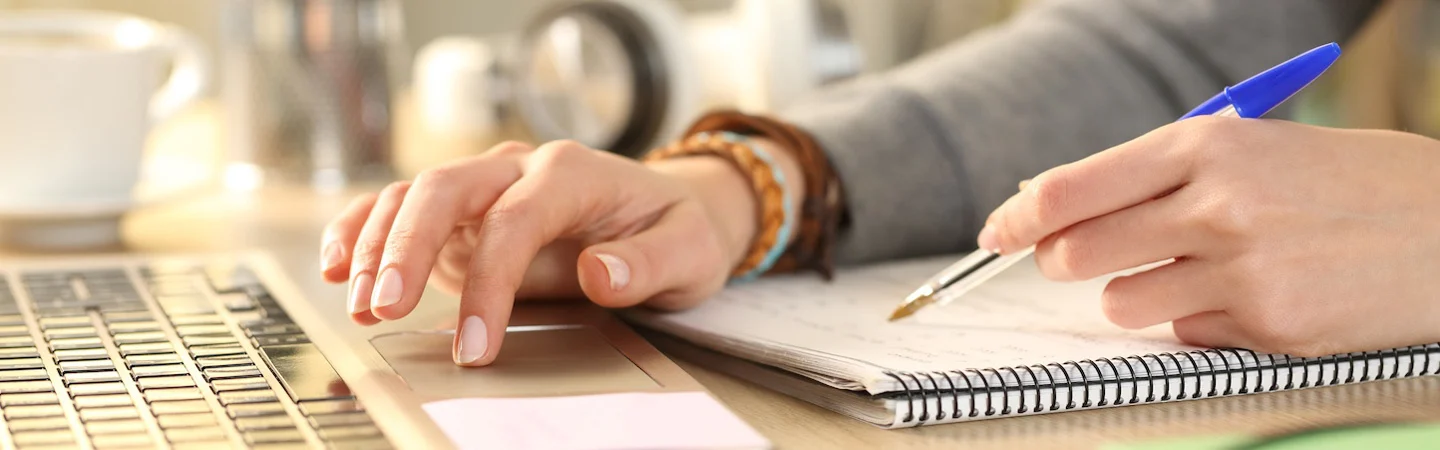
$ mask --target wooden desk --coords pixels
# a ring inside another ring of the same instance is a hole
[[[1059,414],[885,431],[749,383],[681,361],[682,365],[725,404],[783,449],[818,448],[1093,448],[1107,443],[1221,432],[1270,433],[1336,423],[1389,420],[1440,420],[1440,378],[1434,377],[1299,391]],[[220,193],[134,212],[123,221],[128,252],[191,252],[262,248],[275,254],[296,284],[309,298],[333,298],[345,295],[344,288],[319,281],[318,242],[321,226],[344,205],[352,193],[324,196],[300,188],[271,188],[254,193]],[[427,292],[426,301],[455,301],[437,292]],[[181,140],[184,145],[193,147],[194,140]],[[15,255],[0,249],[0,257]]]

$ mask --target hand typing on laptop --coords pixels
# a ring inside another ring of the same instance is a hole
[[[1104,291],[1103,306],[1110,321],[1127,328],[1141,328],[1173,321],[1175,335],[1192,344],[1311,356],[1368,350],[1440,340],[1440,226],[1440,195],[1433,170],[1440,166],[1440,142],[1415,135],[1387,131],[1327,129],[1279,121],[1197,118],[1175,123],[1098,154],[1042,173],[990,215],[978,245],[1008,254],[1037,244],[1035,258],[1044,275],[1055,280],[1082,280],[1173,258],[1174,263],[1113,280]]]
[[[459,365],[487,365],[499,351],[515,298],[587,298],[603,306],[622,307],[643,303],[663,309],[690,306],[718,291],[749,248],[757,227],[757,206],[744,177],[723,159],[715,157],[679,158],[643,164],[571,142],[553,142],[536,147],[519,143],[504,143],[480,155],[424,172],[412,182],[398,182],[377,193],[358,198],[327,227],[322,244],[322,270],[327,281],[350,283],[349,311],[354,321],[366,325],[402,318],[416,306],[427,280],[461,297],[454,356]],[[800,172],[787,154],[770,151],[793,184],[801,182]]]

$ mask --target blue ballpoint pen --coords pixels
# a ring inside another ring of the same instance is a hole
[[[1261,117],[1303,89],[1325,72],[1341,55],[1340,47],[1333,42],[1311,50],[1224,90],[1180,118],[1180,120],[1203,115],[1257,118]],[[1034,246],[1021,251],[1004,255],[989,249],[981,249],[973,252],[940,272],[907,297],[888,319],[893,321],[913,314],[920,309],[933,304],[943,305],[967,293],[975,287],[1034,253]]]

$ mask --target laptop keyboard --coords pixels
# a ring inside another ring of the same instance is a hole
[[[0,448],[309,448],[390,448],[380,431],[317,348],[250,271],[240,266],[165,265],[88,268],[83,270],[0,272],[0,409],[3,413]]]

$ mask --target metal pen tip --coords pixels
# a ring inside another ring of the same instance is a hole
[[[930,295],[922,295],[909,301],[905,302],[892,312],[888,320],[892,322],[912,315],[919,310],[924,307],[934,303],[935,299]]]

